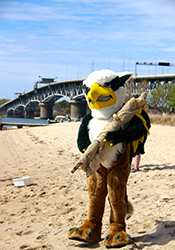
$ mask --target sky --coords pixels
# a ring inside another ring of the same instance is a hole
[[[129,71],[135,74],[135,62],[155,63],[160,62],[169,62],[173,65],[169,67],[158,67],[147,65],[138,65],[137,70],[138,75],[148,74],[175,73],[175,0],[84,0],[0,0],[0,99],[4,98],[11,99],[16,97],[15,93],[22,93],[33,89],[35,82],[39,80],[39,76],[53,78],[57,81],[85,78],[94,70],[106,69],[110,69],[116,72]]]

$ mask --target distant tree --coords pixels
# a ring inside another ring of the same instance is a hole
[[[2,98],[4,99],[0,99],[0,105],[1,105],[9,101],[9,99]]]
[[[175,110],[175,84],[172,84],[170,90],[170,95],[169,100],[170,98],[169,104],[172,110]]]
[[[70,105],[68,101],[64,100],[60,102],[56,102],[54,105],[55,115],[65,115],[69,113],[70,113]]]
[[[68,107],[67,106],[64,110],[65,115],[66,114],[70,114],[70,108]]]
[[[174,84],[167,83],[162,86],[156,89],[153,89],[148,96],[147,102],[148,104],[156,109],[161,112],[168,112],[168,113],[172,111],[175,107],[175,84]]]

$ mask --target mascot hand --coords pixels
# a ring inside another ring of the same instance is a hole
[[[112,142],[110,144],[110,146],[113,146],[117,144],[118,143],[122,142],[121,133],[119,131],[116,131],[112,132],[106,132],[107,134],[105,138],[108,142]]]
[[[122,130],[111,132],[106,132],[106,136],[105,139],[110,142],[110,146],[113,146],[117,144],[117,143],[124,142],[131,142],[137,140],[141,138],[145,135],[146,132],[145,129],[141,121],[141,123],[133,124],[128,127],[124,130]]]

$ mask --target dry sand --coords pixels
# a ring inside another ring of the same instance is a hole
[[[7,130],[0,131],[0,183],[1,187],[0,200],[1,207],[0,220],[0,250],[39,250],[43,249],[52,250],[93,249],[106,249],[102,241],[96,244],[88,244],[67,240],[67,234],[68,229],[73,226],[80,226],[86,217],[88,198],[86,184],[86,178],[84,172],[79,169],[75,174],[71,174],[71,170],[79,158],[80,154],[77,148],[76,143],[77,133],[80,122],[76,123],[69,123],[55,124],[44,127],[27,128]],[[133,215],[127,222],[127,231],[132,237],[135,243],[131,245],[123,247],[122,249],[134,249],[175,250],[175,127],[152,125],[151,134],[148,138],[146,146],[146,152],[141,161],[140,171],[135,173],[131,173],[128,183],[128,191],[129,199],[133,204],[135,211]],[[21,187],[15,187],[12,181],[13,177],[34,176],[34,185]],[[103,222],[103,227],[102,238],[108,234],[109,224],[109,206],[107,201]]]

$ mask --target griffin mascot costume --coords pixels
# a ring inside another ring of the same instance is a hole
[[[102,220],[105,204],[107,194],[111,210],[110,215],[110,227],[108,235],[104,238],[104,245],[107,247],[114,247],[123,246],[131,243],[133,241],[128,233],[127,235],[125,221],[127,214],[132,214],[133,209],[131,204],[128,200],[127,193],[127,182],[131,169],[131,165],[132,157],[139,153],[144,155],[144,146],[150,126],[150,121],[146,112],[141,108],[132,118],[126,128],[106,133],[105,141],[109,142],[109,147],[105,159],[103,158],[100,162],[100,167],[91,175],[87,179],[87,183],[89,199],[89,203],[87,217],[83,224],[79,227],[70,228],[68,234],[68,238],[71,239],[95,243],[101,240]],[[84,153],[88,147],[99,135],[105,126],[113,120],[113,114],[122,109],[126,96],[126,91],[125,82],[130,78],[132,74],[128,72],[116,73],[110,70],[99,70],[91,73],[83,83],[85,90],[87,102],[91,110],[91,113],[87,114],[83,119],[79,130],[77,142],[79,150]]]

